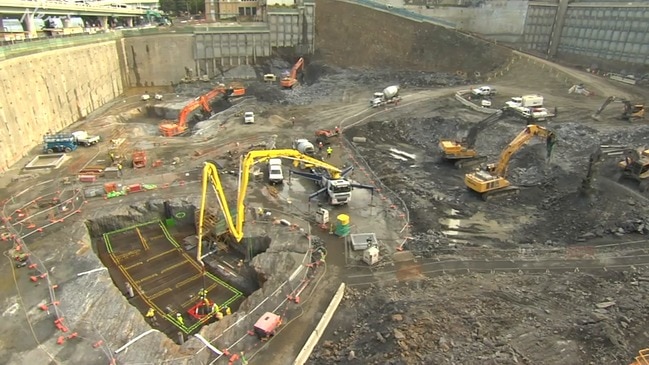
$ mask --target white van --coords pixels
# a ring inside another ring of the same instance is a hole
[[[282,160],[278,158],[274,158],[269,160],[268,165],[268,178],[270,183],[273,184],[282,183],[283,181]]]

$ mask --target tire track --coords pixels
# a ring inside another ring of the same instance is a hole
[[[477,273],[489,273],[493,274],[503,272],[522,274],[544,274],[574,272],[598,272],[632,270],[637,272],[639,268],[649,267],[649,254],[644,255],[622,256],[602,260],[597,258],[572,260],[561,259],[515,260],[496,260],[492,261],[480,260],[445,261],[406,262],[405,266],[417,266],[419,274],[418,279],[426,277],[435,277],[448,274],[459,275]],[[399,271],[404,269],[381,270],[365,274],[353,275],[346,277],[346,285],[360,287],[367,286],[372,284],[405,281],[399,279]],[[405,264],[398,262],[398,266]]]

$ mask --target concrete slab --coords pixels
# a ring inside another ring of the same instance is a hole
[[[51,168],[55,169],[59,167],[66,159],[66,153],[60,154],[53,154],[39,155],[35,157],[29,162],[25,165],[24,169],[40,169]]]

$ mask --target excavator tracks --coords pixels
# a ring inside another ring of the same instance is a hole
[[[520,188],[515,186],[510,186],[505,188],[504,188],[486,192],[481,195],[484,201],[489,201],[493,199],[497,199],[509,196],[514,196],[520,194]]]
[[[454,166],[459,169],[465,169],[472,168],[483,163],[487,161],[487,157],[485,156],[481,156],[477,157],[457,160],[454,162]]]

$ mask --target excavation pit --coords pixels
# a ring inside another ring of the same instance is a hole
[[[60,154],[54,154],[38,155],[25,165],[25,169],[29,170],[50,168],[55,169],[59,167],[66,160],[66,156],[65,152]]]
[[[173,338],[177,338],[177,333],[182,332],[185,336],[195,333],[204,325],[216,319],[216,312],[212,308],[213,303],[218,306],[218,310],[225,314],[227,306],[232,311],[236,310],[244,298],[244,294],[239,290],[205,269],[179,245],[178,241],[195,233],[186,227],[180,226],[167,227],[162,221],[156,220],[108,232],[103,234],[104,245],[97,245],[99,256],[104,264],[109,270],[114,281],[127,297],[134,294],[129,300],[144,316],[152,307],[155,311],[155,318],[147,318],[153,327]],[[207,295],[201,295],[201,289],[207,290]]]

